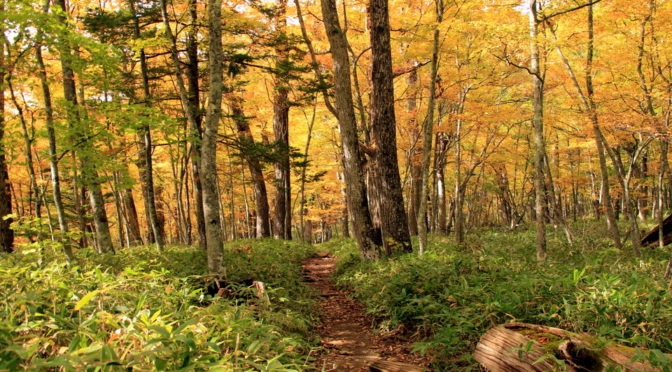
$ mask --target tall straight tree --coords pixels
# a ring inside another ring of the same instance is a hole
[[[369,209],[364,171],[362,166],[364,154],[360,152],[352,94],[349,58],[346,37],[339,23],[335,0],[321,0],[321,7],[326,32],[330,45],[333,59],[334,83],[334,97],[340,132],[343,160],[347,207],[353,220],[353,232],[360,249],[360,255],[366,259],[375,259],[379,257],[381,244],[380,237],[373,225]]]
[[[278,0],[275,8],[274,20],[276,35],[276,48],[277,58],[275,66],[276,72],[274,87],[273,106],[273,129],[276,143],[281,151],[275,165],[275,184],[276,192],[274,204],[274,238],[291,239],[291,193],[289,147],[289,83],[287,76],[289,66],[287,37],[285,33],[287,24],[286,16],[287,6],[287,0]]]
[[[42,54],[42,32],[37,35],[37,43],[35,46],[35,54],[44,104],[45,120],[49,145],[49,156],[50,172],[52,184],[52,191],[55,209],[56,209],[59,227],[62,233],[66,233],[69,231],[62,196],[58,162],[56,135],[53,112],[53,106],[50,87],[48,81],[46,68]],[[67,259],[72,260],[73,255],[71,245],[66,240],[63,245]],[[44,13],[49,12],[49,0],[45,0]]]
[[[248,165],[254,187],[254,197],[256,205],[256,238],[264,238],[270,236],[270,229],[269,208],[266,184],[264,178],[262,164],[253,154],[247,154],[243,153],[243,157]],[[247,118],[245,117],[242,105],[242,98],[231,93],[228,100],[228,106],[238,133],[238,138],[241,143],[244,152],[247,147],[254,146],[254,141]]]
[[[5,252],[13,252],[14,235],[13,231],[10,227],[12,220],[11,218],[4,218],[12,213],[12,206],[10,186],[4,143],[3,141],[5,133],[5,93],[5,77],[6,75],[4,43],[0,42],[0,244]],[[5,4],[4,0],[0,0],[0,12],[4,12]],[[0,27],[0,34],[4,37],[5,29]]]
[[[388,0],[371,0],[369,4],[370,20],[370,40],[372,56],[371,133],[375,148],[375,171],[380,187],[381,224],[386,252],[389,255],[397,245],[403,252],[411,252],[412,248],[403,197],[403,193],[398,165],[396,138],[396,120],[394,108],[394,97]]]
[[[219,201],[216,148],[219,125],[222,115],[223,74],[222,19],[222,0],[208,0],[209,52],[208,58],[209,76],[209,100],[204,125],[200,167],[203,185],[203,202],[206,225],[207,252],[208,268],[210,275],[223,275],[223,248],[222,231],[219,210]]]
[[[186,69],[188,93],[188,110],[190,110],[193,118],[189,123],[191,129],[190,140],[190,158],[192,170],[192,177],[195,205],[195,209],[199,241],[199,246],[205,250],[207,246],[206,241],[204,212],[203,209],[203,195],[200,169],[200,156],[202,136],[202,115],[200,107],[199,70],[198,41],[197,42],[198,33],[198,0],[189,0],[189,10],[191,26],[187,35],[186,50],[188,60],[186,64]]]
[[[529,0],[529,26],[530,48],[530,74],[532,79],[533,91],[533,120],[532,118],[533,132],[534,154],[533,153],[535,173],[534,178],[535,200],[536,228],[536,244],[537,260],[542,261],[546,259],[545,208],[546,195],[544,188],[545,181],[544,174],[544,167],[545,147],[543,123],[544,85],[540,67],[540,51],[538,40],[538,30],[539,26],[538,11],[538,4],[537,0]]]
[[[69,123],[73,131],[73,144],[80,161],[82,184],[89,189],[89,198],[96,234],[97,249],[101,252],[113,252],[114,248],[112,242],[107,215],[95,158],[91,138],[87,124],[81,117],[77,94],[74,71],[71,65],[73,56],[70,43],[67,39],[67,35],[63,35],[65,39],[60,42],[61,64],[64,96],[67,104],[67,115]],[[69,27],[67,17],[68,11],[66,0],[55,0],[62,13],[58,18],[66,31]]]
[[[159,249],[163,249],[164,242],[163,229],[160,228],[157,213],[154,185],[154,175],[152,153],[152,139],[151,130],[149,124],[143,123],[138,131],[138,165],[142,182],[142,194],[144,199],[145,209],[147,220],[154,242]],[[144,48],[140,48],[138,54],[141,72],[143,103],[146,107],[151,107],[152,96],[150,91],[149,74],[146,55]],[[134,40],[140,40],[140,20],[136,11],[135,0],[128,0],[129,10],[133,19]]]
[[[607,229],[616,247],[620,249],[622,248],[619,229],[616,220],[610,189],[606,150],[594,95],[595,91],[593,81],[594,36],[593,17],[593,6],[591,3],[588,7],[588,15],[587,19],[588,29],[588,37],[585,66],[584,70],[585,78],[585,92],[582,88],[576,75],[568,59],[562,51],[559,44],[556,49],[571,79],[577,95],[584,107],[585,111],[589,117],[595,141],[596,150],[600,168],[601,183],[600,192],[600,199],[602,202],[602,208],[605,213]],[[553,27],[549,27],[557,41]]]
[[[440,41],[439,26],[442,22],[443,18],[444,6],[443,0],[435,0],[436,26],[433,35],[433,44],[431,64],[429,95],[429,100],[427,108],[427,114],[423,124],[423,151],[422,174],[421,189],[417,219],[417,223],[419,235],[419,253],[422,254],[426,248],[427,244],[427,221],[426,217],[427,203],[427,197],[429,193],[429,184],[430,180],[429,175],[432,148],[434,117],[436,86],[438,73],[439,45]]]

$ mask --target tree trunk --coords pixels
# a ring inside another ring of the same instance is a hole
[[[138,147],[139,151],[137,164],[140,172],[140,177],[142,181],[142,192],[148,224],[152,234],[154,242],[159,249],[163,249],[164,243],[164,237],[158,221],[154,185],[154,178],[152,152],[152,139],[150,125],[142,125],[138,131]],[[146,56],[144,49],[140,47],[139,54],[143,95],[143,102],[145,106],[151,107],[151,103],[152,97],[149,84],[149,75]],[[135,10],[135,0],[129,0],[129,9],[133,18],[134,36],[135,40],[140,40],[140,22]]]
[[[363,165],[363,158],[358,141],[357,128],[352,97],[352,91],[350,73],[350,66],[345,35],[339,24],[335,0],[322,0],[321,5],[325,28],[329,41],[333,60],[335,105],[339,114],[338,119],[343,157],[346,198],[348,209],[353,219],[353,232],[360,249],[360,255],[367,259],[375,259],[379,257],[379,249],[381,242],[374,228],[369,210]]]
[[[208,0],[209,50],[209,101],[205,121],[202,145],[200,170],[202,176],[204,204],[204,214],[206,222],[206,231],[208,270],[211,275],[223,275],[223,247],[221,223],[219,212],[219,203],[216,148],[218,128],[222,113],[223,74],[222,69],[223,54],[222,45],[222,13],[221,8],[222,0]]]
[[[412,248],[404,203],[398,164],[396,138],[396,120],[394,108],[394,95],[388,7],[388,0],[370,0],[369,7],[371,24],[370,39],[372,54],[371,134],[375,147],[376,173],[380,186],[381,225],[384,238],[384,243],[386,254],[390,254],[397,248],[404,252],[412,252]]]
[[[409,134],[412,138],[411,140],[413,144],[407,152],[407,160],[410,176],[410,186],[408,194],[408,220],[409,232],[411,236],[418,235],[418,207],[419,207],[422,182],[422,167],[419,163],[420,151],[418,147],[421,131],[418,127],[417,112],[418,74],[416,69],[408,74],[407,82],[409,94],[408,101],[406,105],[406,111],[411,116],[408,123]],[[414,60],[410,63],[417,63]]]
[[[73,127],[75,148],[80,160],[82,184],[89,189],[89,201],[91,206],[98,250],[103,253],[114,251],[109,226],[101,185],[94,157],[92,146],[88,143],[90,135],[88,126],[81,121],[77,97],[74,72],[70,64],[71,54],[70,46],[64,42],[61,46],[61,65],[62,69],[64,97],[68,104],[68,123]],[[65,0],[56,0],[64,15],[68,14]],[[62,24],[67,26],[65,16],[61,15],[59,18]]]
[[[422,174],[421,189],[417,220],[419,236],[419,254],[421,254],[426,250],[427,244],[427,221],[426,217],[427,203],[427,198],[429,194],[429,173],[432,149],[434,117],[434,112],[438,66],[440,36],[439,31],[439,26],[442,22],[444,7],[443,0],[435,0],[436,24],[433,37],[433,47],[431,63],[431,70],[429,94],[429,98],[426,117],[423,124],[423,151]],[[432,202],[436,203],[436,199]]]
[[[197,0],[189,0],[189,8],[190,20],[192,25],[187,36],[187,51],[188,61],[186,67],[186,74],[188,85],[188,105],[187,109],[191,111],[191,115],[194,119],[189,122],[191,134],[190,147],[190,157],[195,205],[195,210],[199,240],[199,245],[202,249],[206,249],[207,245],[205,229],[205,221],[203,207],[203,197],[202,182],[199,168],[202,134],[202,115],[200,107],[199,74],[199,68],[197,35],[198,15]]]
[[[273,129],[276,143],[280,151],[278,155],[279,157],[275,165],[275,183],[276,193],[274,203],[274,234],[275,238],[291,240],[291,195],[289,147],[289,101],[288,97],[289,89],[289,82],[284,71],[288,63],[288,46],[284,40],[278,42],[276,48],[277,58],[276,67],[279,71],[275,78],[275,87],[273,101]],[[286,16],[287,0],[278,0],[274,19],[278,40],[283,40],[287,23]]]
[[[44,104],[45,117],[49,147],[49,161],[54,203],[61,232],[65,235],[68,231],[68,227],[62,199],[61,186],[58,165],[58,158],[56,140],[51,93],[46,72],[46,69],[42,55],[42,45],[38,44],[35,51]],[[64,251],[68,260],[72,259],[73,255],[70,242],[64,240]],[[41,42],[41,37],[38,37],[38,42]],[[44,12],[48,12],[47,5]]]
[[[316,118],[317,108],[317,102],[316,99],[313,103],[313,107],[311,119],[308,129],[306,144],[304,150],[304,160],[303,164],[301,168],[300,189],[299,213],[300,219],[300,223],[299,227],[300,235],[302,235],[304,230],[304,217],[307,212],[305,208],[306,202],[305,190],[308,165],[309,165],[308,156],[309,151],[315,122]]]
[[[5,81],[10,94],[10,97],[15,108],[18,116],[22,131],[22,135],[24,142],[24,154],[26,163],[26,167],[29,177],[29,190],[28,205],[32,215],[38,218],[41,217],[41,203],[39,187],[38,186],[34,163],[32,146],[34,140],[31,136],[28,130],[28,125],[25,118],[22,106],[19,103],[16,97],[12,81],[13,76],[11,70],[7,74]]]
[[[4,94],[6,70],[4,58],[4,43],[0,41],[0,244],[4,252],[12,252],[14,249],[14,234],[10,226],[12,222],[11,218],[4,218],[12,213],[12,202],[9,178],[4,145],[5,123],[5,98]],[[0,2],[0,11],[4,11],[4,0]],[[4,29],[0,29],[0,33],[4,34]]]
[[[254,191],[256,207],[256,238],[262,238],[271,236],[270,225],[268,197],[261,162],[252,155],[245,154],[245,159],[248,165],[254,187]],[[228,100],[229,107],[238,132],[238,137],[244,147],[255,143],[247,119],[244,115],[240,97],[234,97],[233,93]]]
[[[529,371],[550,371],[561,370],[577,372],[584,371],[600,371],[623,370],[638,372],[661,370],[653,366],[647,361],[648,349],[636,349],[613,343],[605,344],[588,335],[569,332],[561,329],[539,325],[518,323],[511,323],[494,327],[482,336],[474,352],[474,359],[490,372]],[[645,360],[633,361],[634,357],[640,353],[644,354]]]
[[[545,207],[544,174],[544,170],[543,166],[545,150],[543,123],[543,82],[540,69],[540,55],[537,37],[538,37],[537,0],[529,0],[529,22],[530,44],[530,52],[531,58],[530,67],[533,86],[533,116],[534,160],[535,174],[534,179],[535,197],[536,231],[536,240],[537,260],[544,261],[546,257],[545,217],[544,212]]]

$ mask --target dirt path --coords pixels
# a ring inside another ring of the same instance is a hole
[[[398,371],[411,372],[427,370],[420,366],[426,366],[428,362],[415,355],[409,355],[410,345],[392,337],[385,338],[373,334],[370,328],[371,321],[366,317],[361,306],[349,297],[347,292],[339,290],[334,284],[331,277],[335,268],[335,258],[325,254],[319,254],[304,263],[306,281],[320,293],[320,299],[318,305],[322,315],[322,323],[318,326],[318,330],[324,350],[318,357],[318,371]]]

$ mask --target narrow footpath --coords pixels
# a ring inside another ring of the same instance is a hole
[[[410,344],[402,341],[393,335],[383,336],[374,335],[370,327],[371,321],[364,313],[362,308],[357,302],[350,298],[347,292],[338,289],[331,278],[335,268],[335,258],[325,253],[321,253],[304,262],[304,270],[305,280],[320,293],[320,299],[318,305],[322,318],[317,330],[321,338],[321,342],[324,350],[318,357],[317,366],[319,371],[345,371],[362,372],[366,371],[395,372],[412,372],[429,371],[424,367],[428,363],[421,356],[409,354]]]

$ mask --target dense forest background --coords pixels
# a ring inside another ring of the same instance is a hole
[[[308,332],[311,314],[296,266],[313,253],[310,243],[320,243],[341,261],[336,275],[378,317],[419,330],[424,340],[438,321],[429,310],[406,310],[386,283],[412,283],[420,279],[385,273],[394,267],[405,273],[421,270],[427,283],[474,272],[459,272],[458,261],[470,267],[500,270],[502,284],[508,274],[530,279],[516,300],[529,306],[575,292],[594,258],[597,276],[610,272],[609,263],[639,272],[629,280],[633,304],[645,288],[663,291],[672,273],[672,260],[656,230],[667,234],[665,217],[672,208],[672,173],[668,162],[672,107],[672,3],[664,0],[524,1],[484,0],[352,0],[231,0],[0,0],[0,240],[7,293],[31,293],[18,279],[21,266],[44,270],[49,263],[61,262],[57,287],[80,277],[82,288],[57,295],[44,293],[53,303],[76,296],[70,315],[77,314],[108,287],[88,287],[78,270],[114,264],[116,269],[98,271],[98,281],[133,292],[135,284],[114,277],[148,269],[159,287],[196,274],[239,282],[262,277],[285,300],[300,292],[298,303],[267,310],[273,319],[284,313],[279,329]],[[473,343],[475,334],[510,315],[586,331],[602,327],[598,323],[565,322],[560,310],[484,309],[486,322],[462,326],[471,330],[468,336],[451,335],[417,349],[429,353],[464,353]],[[28,307],[15,298],[6,304],[7,337],[0,337],[8,367],[63,365],[49,360],[65,342],[50,334],[54,350],[11,349],[22,332],[12,320]],[[617,316],[608,323],[625,327],[619,341],[671,350],[664,342],[668,321],[655,330],[647,329],[649,321]],[[544,295],[531,290],[548,276],[572,276]],[[76,359],[74,351],[94,344],[71,340],[68,363],[75,369],[93,362]],[[663,319],[671,298],[662,295],[649,309]],[[439,363],[464,368],[473,360],[445,358]],[[159,370],[171,358],[158,357],[149,363]],[[156,259],[140,269],[131,267],[156,254]],[[424,298],[438,288],[430,285],[417,295]],[[237,359],[234,367],[262,368]],[[468,290],[455,283],[445,286],[457,292]],[[160,274],[160,266],[183,275]],[[608,337],[613,327],[597,332]],[[273,238],[250,243],[247,238]],[[103,355],[94,360],[120,360]],[[173,265],[188,261],[184,270]]]
[[[616,247],[622,246],[627,235],[632,250],[639,249],[640,220],[662,218],[670,202],[668,151],[672,69],[666,46],[670,26],[666,1],[613,1],[595,3],[553,2],[514,3],[483,1],[391,3],[388,26],[376,24],[376,18],[387,19],[386,6],[378,18],[373,5],[317,3],[229,3],[222,5],[221,25],[212,24],[207,4],[199,2],[106,2],[36,3],[20,0],[5,4],[3,14],[3,120],[4,214],[3,241],[7,252],[14,248],[10,222],[31,225],[20,233],[30,239],[45,239],[68,231],[79,246],[95,245],[100,252],[137,244],[206,244],[206,211],[216,217],[222,240],[262,236],[319,240],[356,233],[380,246],[380,237],[407,246],[408,237],[421,231],[454,232],[456,241],[463,242],[465,230],[488,226],[515,227],[528,221],[549,222],[566,230],[567,220],[604,219]],[[365,212],[350,212],[350,220],[359,221],[367,214],[370,222],[348,226],[347,196]],[[620,231],[616,222],[621,218],[630,222]],[[213,44],[221,28],[221,47]],[[200,164],[213,159],[207,170]]]

